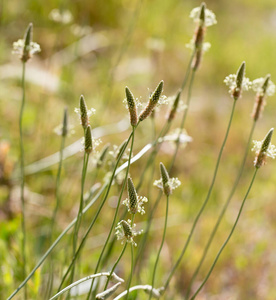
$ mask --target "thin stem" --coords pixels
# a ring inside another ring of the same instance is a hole
[[[190,299],[191,300],[195,299],[195,298],[200,291],[203,287],[207,281],[211,274],[222,252],[226,246],[230,239],[237,225],[243,209],[245,202],[250,191],[254,182],[258,169],[257,167],[255,170],[251,181],[249,187],[243,200],[236,219],[234,224],[227,238],[222,246],[219,251],[210,269],[205,278],[200,286],[194,294]]]
[[[150,300],[151,300],[152,296],[152,289],[154,288],[155,278],[158,262],[160,257],[161,251],[162,250],[165,239],[166,232],[167,226],[168,215],[169,205],[169,196],[167,196],[166,199],[166,209],[165,220],[163,234],[161,244],[158,251],[154,267],[152,279],[152,285],[151,283],[152,288],[150,292],[149,299]]]
[[[25,184],[24,163],[24,152],[23,131],[23,117],[25,102],[25,76],[26,62],[22,62],[22,99],[20,111],[19,121],[20,143],[20,164],[21,186],[20,190],[21,206],[22,214],[21,218],[22,238],[21,250],[22,252],[22,275],[24,279],[26,275],[26,235],[25,214],[25,207],[24,190]],[[26,300],[27,298],[27,285],[24,290],[24,299]]]
[[[136,285],[138,286],[134,286],[129,289],[129,293],[130,292],[137,290],[143,290],[147,292],[148,292],[153,288],[149,285]],[[115,298],[114,299],[114,300],[118,300],[125,296],[127,294],[127,290],[126,290],[120,294]]]
[[[75,261],[80,253],[84,245],[89,233],[93,227],[105,203],[108,197],[109,193],[111,189],[112,183],[114,179],[117,168],[123,154],[132,136],[132,133],[131,133],[116,162],[113,172],[109,181],[106,193],[95,215],[86,232],[82,239],[80,244],[68,268],[61,281],[58,291],[60,290],[66,278],[75,262]]]
[[[171,271],[167,280],[165,284],[165,288],[166,290],[172,277],[175,271],[179,265],[185,253],[190,241],[198,221],[206,206],[209,200],[211,193],[213,189],[217,174],[222,154],[227,140],[231,125],[233,117],[236,104],[236,102],[234,99],[231,114],[226,133],[221,147],[220,150],[216,164],[215,169],[210,187],[209,188],[206,198],[203,203],[195,219],[190,232],[187,240],[177,261]]]
[[[81,195],[79,209],[78,213],[77,218],[76,224],[74,228],[73,241],[73,256],[75,255],[77,247],[78,236],[81,223],[82,219],[82,214],[84,198],[84,187],[87,170],[88,161],[89,159],[89,155],[88,153],[84,153],[83,162],[83,166],[81,182]],[[72,266],[72,270],[70,279],[71,283],[72,283],[74,279],[75,263]]]
[[[102,260],[103,255],[111,237],[116,221],[119,209],[121,202],[122,196],[124,191],[128,176],[129,172],[131,158],[133,151],[134,141],[135,131],[136,127],[133,127],[132,130],[132,135],[131,144],[128,161],[128,165],[126,171],[125,177],[121,190],[117,204],[116,210],[115,213],[109,233],[101,252],[101,253],[98,260],[97,259],[97,264],[94,273],[97,273]],[[89,299],[91,295],[94,282],[94,278],[91,283],[90,291],[89,291],[88,295],[87,300]],[[93,295],[97,293],[96,289],[95,288]]]
[[[121,253],[116,261],[113,266],[110,272],[110,274],[113,274],[114,271],[121,259],[124,254],[125,251],[127,246],[127,242],[126,241],[122,250]],[[108,278],[105,285],[104,290],[104,292],[107,288],[108,284],[110,280],[110,277],[108,277]]]
[[[176,141],[176,148],[170,165],[169,172],[170,172],[175,162],[177,154],[179,149],[180,143],[180,138],[181,132],[183,129],[184,128],[190,105],[192,92],[193,85],[196,72],[195,70],[192,70],[192,73],[190,81],[188,88],[188,93],[187,98],[186,105],[182,118],[178,137]]]
[[[250,146],[252,138],[256,123],[256,121],[253,121],[253,122],[249,136],[246,147],[241,166],[238,174],[236,178],[235,182],[229,195],[222,209],[218,219],[209,238],[204,250],[200,261],[193,275],[186,292],[185,299],[188,299],[189,297],[192,285],[202,265],[205,259],[211,244],[219,226],[222,219],[237,188],[239,182],[244,169],[245,164]]]

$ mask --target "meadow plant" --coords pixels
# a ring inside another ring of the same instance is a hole
[[[214,170],[207,191],[193,220],[189,233],[176,258],[172,257],[173,264],[162,265],[162,252],[165,242],[168,238],[168,228],[170,224],[169,206],[173,191],[181,185],[179,178],[169,176],[174,172],[181,145],[192,141],[185,130],[187,117],[191,103],[195,77],[200,68],[203,53],[210,48],[210,44],[205,42],[206,28],[217,23],[214,13],[203,3],[189,14],[196,24],[194,35],[188,46],[192,51],[188,65],[176,93],[171,99],[171,104],[162,126],[155,126],[155,119],[164,117],[157,108],[161,104],[169,102],[163,94],[164,81],[160,80],[143,107],[129,88],[125,87],[125,98],[123,102],[128,109],[130,130],[127,139],[118,146],[113,145],[111,141],[105,144],[99,153],[95,152],[96,143],[90,123],[90,116],[95,113],[94,109],[88,109],[84,96],[80,95],[79,106],[75,111],[79,116],[84,138],[83,143],[83,158],[78,209],[75,217],[55,240],[56,226],[63,196],[60,182],[66,139],[69,131],[68,118],[68,109],[64,110],[63,125],[61,129],[61,141],[55,189],[55,205],[50,220],[49,247],[28,275],[26,270],[29,263],[26,257],[25,203],[24,198],[24,150],[22,122],[25,99],[25,64],[35,53],[40,51],[40,46],[32,41],[32,23],[28,28],[23,39],[14,44],[14,52],[19,55],[23,65],[22,82],[22,100],[19,123],[20,139],[21,210],[22,243],[21,248],[23,281],[7,299],[13,299],[24,287],[24,299],[28,299],[27,288],[28,281],[37,273],[46,260],[50,260],[45,277],[49,280],[41,294],[46,299],[54,300],[60,297],[84,299],[157,299],[168,296],[174,298],[170,293],[171,282],[183,260],[199,222],[212,196],[226,143],[229,135],[236,107],[244,92],[251,89],[257,94],[252,114],[252,124],[237,175],[215,224],[208,238],[201,257],[190,279],[185,279],[185,299],[195,299],[210,277],[220,256],[235,231],[243,209],[256,177],[257,172],[266,162],[267,157],[276,158],[276,147],[271,143],[273,127],[262,141],[253,141],[255,155],[253,175],[229,234],[219,250],[206,275],[198,287],[194,290],[194,282],[206,258],[222,220],[236,191],[246,166],[246,162],[255,128],[266,103],[266,97],[274,95],[275,87],[269,76],[251,81],[245,76],[246,65],[243,61],[236,73],[226,77],[224,81],[233,100],[227,128],[214,166]],[[166,206],[162,221],[162,237],[157,246],[148,239],[153,232],[152,223],[156,221],[155,214],[159,213],[163,194],[166,198]],[[90,236],[96,234],[102,223],[106,229],[105,237],[101,241],[101,249],[84,260],[82,253],[87,254],[86,244]],[[169,163],[159,163],[160,173],[160,180],[153,180],[162,145],[170,141],[174,145]],[[65,236],[69,236],[72,245],[68,251],[68,258],[59,270],[53,252],[57,246],[66,247]],[[153,125],[153,138],[139,153],[134,154],[141,142],[140,130],[141,126],[147,130],[147,121],[150,117]],[[173,133],[168,133],[176,121],[180,121],[179,128],[175,127]],[[186,88],[188,89],[184,104],[181,99]],[[107,204],[114,198],[113,212]],[[85,194],[87,182],[93,187]],[[59,20],[52,12],[50,17],[54,20]],[[142,159],[149,150],[150,152],[145,161]],[[154,191],[153,185],[160,189],[159,193]],[[89,163],[90,157],[94,164],[91,169]],[[177,198],[181,195],[176,192],[172,197]],[[100,187],[91,193],[94,186]],[[151,174],[147,173],[151,167]]]

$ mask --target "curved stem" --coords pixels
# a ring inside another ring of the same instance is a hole
[[[227,140],[231,125],[233,117],[236,104],[236,101],[234,101],[233,104],[230,118],[225,136],[220,150],[216,164],[215,169],[210,187],[209,188],[207,195],[195,219],[190,232],[187,240],[179,257],[172,270],[171,271],[165,284],[165,288],[166,290],[172,277],[175,271],[179,265],[185,253],[190,241],[198,221],[206,206],[209,200],[211,193],[213,189],[217,174],[222,154]]]
[[[249,187],[243,200],[236,219],[234,224],[228,236],[218,253],[210,269],[205,278],[200,286],[194,294],[190,299],[191,300],[195,299],[195,298],[207,281],[211,274],[222,252],[226,246],[230,239],[236,227],[242,212],[245,202],[250,191],[254,182],[258,169],[256,168],[251,181]]]
[[[102,273],[101,273],[90,275],[75,282],[65,288],[56,294],[52,297],[51,296],[50,300],[53,300],[57,298],[63,294],[67,291],[83,282],[87,281],[94,278],[104,276],[109,277],[113,275],[113,274],[108,272],[104,272]],[[125,281],[116,275],[116,279],[120,282],[124,282]]]
[[[240,169],[235,181],[235,182],[229,195],[224,205],[217,221],[209,238],[204,250],[200,261],[193,275],[186,292],[185,299],[188,299],[189,297],[192,285],[202,265],[205,259],[211,244],[219,226],[222,219],[225,213],[234,194],[236,190],[237,186],[239,182],[244,169],[244,167],[248,153],[256,123],[254,120],[252,126],[247,143],[246,149],[244,155]]]
[[[152,289],[154,289],[155,277],[158,263],[165,239],[166,232],[167,226],[168,215],[169,205],[169,196],[167,196],[166,199],[166,209],[165,220],[163,234],[161,244],[158,251],[154,267],[152,279],[152,285],[151,283],[152,288],[150,292],[149,299],[150,300],[151,300],[152,296]]]

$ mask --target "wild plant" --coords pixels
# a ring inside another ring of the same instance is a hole
[[[14,44],[15,51],[19,54],[23,64],[22,83],[22,99],[19,124],[20,138],[21,219],[22,237],[21,251],[23,264],[22,271],[23,281],[7,299],[13,299],[24,287],[24,299],[28,299],[27,288],[28,282],[41,267],[44,262],[50,260],[45,276],[47,283],[41,295],[46,299],[71,299],[76,297],[82,299],[155,299],[171,297],[169,289],[173,285],[172,281],[183,261],[204,212],[212,197],[217,180],[219,170],[222,166],[222,159],[233,121],[236,108],[244,92],[252,88],[256,95],[256,100],[252,114],[252,124],[239,168],[232,186],[215,224],[208,238],[201,257],[189,281],[185,278],[185,299],[195,299],[210,277],[223,251],[228,244],[238,224],[246,201],[252,188],[258,171],[266,162],[267,157],[276,158],[276,148],[271,143],[273,127],[262,141],[253,141],[256,155],[254,163],[255,170],[229,234],[217,254],[202,282],[195,289],[195,280],[199,273],[214,239],[244,172],[254,130],[264,108],[266,97],[274,95],[275,87],[269,76],[251,81],[245,76],[246,65],[243,61],[236,73],[227,76],[224,82],[229,88],[229,92],[233,101],[228,123],[223,140],[218,153],[210,183],[205,196],[193,220],[190,230],[182,246],[177,240],[180,253],[172,256],[171,263],[162,266],[162,256],[168,236],[170,221],[169,204],[182,196],[176,193],[172,195],[172,190],[180,186],[179,178],[171,177],[174,173],[182,145],[192,141],[185,131],[196,75],[200,68],[203,54],[211,45],[205,42],[206,28],[217,23],[215,16],[203,3],[192,11],[190,16],[196,24],[195,33],[188,46],[192,51],[188,65],[177,93],[168,100],[163,94],[165,83],[161,80],[150,94],[144,107],[129,88],[125,87],[125,98],[123,102],[128,110],[130,131],[120,146],[114,146],[111,141],[103,146],[100,153],[96,153],[92,127],[89,119],[95,110],[89,110],[82,94],[79,100],[79,107],[75,110],[78,114],[83,133],[82,170],[78,180],[80,189],[76,216],[56,239],[56,225],[63,197],[61,186],[61,173],[63,166],[65,143],[69,130],[68,121],[68,109],[64,110],[63,124],[61,130],[61,141],[55,187],[55,205],[50,220],[48,239],[50,246],[27,276],[26,241],[24,187],[24,150],[22,121],[25,101],[25,65],[32,55],[40,50],[39,46],[32,42],[32,24],[30,24],[23,39]],[[101,242],[101,249],[92,254],[93,261],[84,259],[88,239],[97,231],[97,225],[105,219],[106,236]],[[69,248],[70,257],[61,266],[61,270],[57,272],[52,253],[58,245]],[[155,181],[156,163],[160,161],[162,146],[168,141],[173,142],[174,148],[168,161],[159,164],[160,172],[160,179]],[[136,149],[141,145],[139,128],[147,130],[147,122],[151,118],[153,128],[153,134],[150,142],[136,154]],[[153,231],[152,224],[163,207],[162,216],[162,236],[155,245],[149,238]],[[158,113],[158,106],[165,102],[170,102],[170,108],[161,125],[155,127],[155,117]],[[117,198],[112,212],[107,204],[112,196]],[[169,132],[176,121],[180,121],[179,128],[175,128],[174,134]],[[70,237],[70,248],[65,240],[66,235]],[[183,104],[182,98],[186,89],[186,99]],[[154,190],[153,186],[160,188],[159,193]],[[92,188],[86,193],[88,183]],[[112,82],[113,72],[108,82]]]

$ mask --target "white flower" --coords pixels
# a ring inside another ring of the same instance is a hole
[[[96,110],[94,108],[90,108],[92,109],[87,110],[87,116],[88,118],[96,113]],[[77,113],[81,121],[81,113],[80,108],[76,108],[75,107],[74,112]],[[81,122],[80,124],[82,124]]]
[[[144,106],[143,105],[140,99],[138,98],[134,98],[134,101],[137,108]],[[127,101],[126,97],[123,101],[123,103],[128,111],[128,108],[129,110]]]
[[[268,148],[265,152],[266,156],[271,157],[273,160],[276,156],[276,149],[275,145],[270,144]],[[259,141],[253,140],[254,146],[253,145],[252,152],[253,150],[256,154],[260,154],[259,153],[262,147],[263,141]]]
[[[135,209],[135,212],[133,212],[133,208],[132,210],[130,203],[131,205],[129,198],[126,199],[121,203],[126,206],[128,210],[128,212],[133,213],[141,213],[141,215],[145,214],[145,210],[143,205],[148,202],[148,199],[146,197],[140,196],[137,195],[137,201]]]
[[[180,180],[177,178],[169,178],[167,185],[173,190],[179,187],[181,184]],[[162,179],[158,179],[160,180],[155,180],[154,184],[153,185],[158,187],[159,188],[163,190],[163,183]]]
[[[235,74],[231,74],[224,79],[224,83],[228,86],[229,86],[229,93],[231,94],[237,87],[237,81],[236,83],[237,75]],[[248,78],[244,77],[242,83],[242,89],[246,91],[250,89],[252,87],[252,83],[251,82]]]
[[[267,78],[260,78],[253,80],[252,85],[252,90],[261,95],[263,95],[264,91],[263,90],[263,85],[266,79]],[[268,96],[273,96],[275,92],[275,84],[270,80],[269,80],[267,88],[265,94]]]
[[[127,243],[131,243],[132,245],[137,246],[133,239],[136,236],[142,233],[142,231],[137,232],[133,229],[137,226],[134,223],[131,227],[131,220],[126,221],[124,220],[123,220],[119,222],[115,228],[115,235],[117,236],[117,240],[122,240],[122,244],[126,241]]]
[[[24,53],[25,41],[26,40],[20,39],[19,39],[19,40],[13,43],[13,49],[12,53],[18,55],[21,59]],[[26,49],[30,57],[31,57],[36,53],[40,52],[41,50],[40,45],[34,42],[30,42],[30,44]]]
[[[217,24],[216,17],[214,13],[210,10],[206,8],[205,9],[205,19],[204,26],[208,27],[209,26],[213,26],[211,25]],[[192,18],[193,19],[195,23],[200,23],[200,15],[201,7],[197,7],[193,9],[190,14],[190,18]]]

